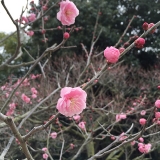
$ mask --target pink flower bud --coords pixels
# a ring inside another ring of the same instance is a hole
[[[83,121],[79,123],[78,126],[83,130],[85,130],[85,121],[84,123]]]
[[[155,25],[154,23],[150,23],[148,26],[148,30],[149,29]],[[150,33],[154,33],[156,29],[153,29],[153,31],[152,29]]]
[[[144,140],[141,136],[138,140],[143,143],[144,141]]]
[[[121,53],[126,49],[122,47],[120,48],[119,49],[120,54]]]
[[[145,43],[145,39],[143,38],[138,38],[137,41],[136,39],[134,43],[136,48],[143,48],[143,46]]]
[[[143,30],[146,30],[144,31],[148,30],[148,23],[146,22],[144,22],[142,26]]]
[[[71,35],[67,32],[66,31],[63,35],[64,40],[65,39],[68,39],[70,36]]]
[[[146,124],[146,119],[142,118],[139,120],[139,122],[142,126]]]
[[[72,149],[76,146],[72,143],[70,145],[71,150]]]

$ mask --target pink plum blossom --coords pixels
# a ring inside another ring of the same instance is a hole
[[[37,96],[36,94],[32,94],[32,96],[30,96],[34,99],[38,97]]]
[[[28,16],[28,20],[31,22],[35,21],[36,17],[37,16],[33,13],[32,13]]]
[[[144,111],[143,109],[140,113],[141,115],[145,115],[146,113],[145,109]]]
[[[26,32],[28,36],[33,36],[34,34],[34,32],[33,31],[29,31],[27,32]]]
[[[157,101],[156,99],[155,106],[158,108],[160,108],[160,99],[158,99]]]
[[[43,149],[42,147],[42,151],[46,152],[48,150],[45,146]]]
[[[79,11],[73,2],[72,2],[68,0],[64,1],[61,1],[60,4],[60,10],[57,14],[57,18],[60,22],[61,20],[62,25],[66,25],[68,26],[75,23],[75,18],[79,15]]]
[[[72,88],[70,87],[64,87],[61,91],[60,96],[62,97],[58,99],[57,105],[56,107],[60,113],[68,117],[68,116],[70,117],[74,115],[79,114],[86,108],[86,99],[87,95],[86,92],[79,87]]]
[[[150,23],[149,25],[148,23],[148,29],[149,29],[155,25],[154,23]],[[152,30],[151,29],[151,33],[154,33],[156,29],[156,28]]]
[[[46,153],[43,154],[43,159],[47,159],[48,158],[48,154]]]
[[[31,89],[32,94],[37,94],[38,92],[33,86]]]
[[[130,144],[133,146],[134,144],[135,146],[135,141],[132,141]]]
[[[155,118],[158,118],[156,119],[160,118],[160,112],[155,112]]]
[[[139,122],[142,126],[145,125],[147,120],[145,118],[141,118],[139,121]]]
[[[26,17],[22,16],[20,22],[21,23],[26,23],[24,24],[28,23],[28,19]]]
[[[122,113],[121,114],[117,114],[116,116],[116,120],[117,122],[121,120],[122,119],[126,119],[126,117],[127,119],[126,114]]]
[[[77,123],[80,119],[81,118],[80,115],[74,115],[73,118]]]
[[[10,97],[9,96],[9,93],[5,93],[6,98]]]
[[[56,139],[57,135],[57,133],[55,132],[53,132],[50,134],[53,139]]]
[[[1,90],[4,91],[6,87],[7,86],[1,86]]]
[[[73,143],[70,143],[70,147],[72,150],[75,146]]]
[[[140,37],[140,39],[139,37],[136,41],[135,39],[134,45],[135,43],[135,47],[139,48],[143,48],[143,47],[145,43],[145,39]]]
[[[142,142],[143,144],[144,140],[141,136],[138,140],[140,141],[138,142]]]
[[[149,151],[151,150],[151,146],[152,146],[149,142],[148,144],[138,143],[138,150],[142,153],[149,153]]]
[[[6,116],[10,116],[14,114],[14,108],[13,110],[9,109],[6,114]]]
[[[123,131],[120,135],[119,141],[122,141],[128,138]]]
[[[83,130],[85,130],[85,121],[84,123],[83,121],[79,123],[78,126]]]
[[[22,100],[27,103],[30,103],[30,98],[23,93],[21,96]]]
[[[13,110],[16,108],[16,104],[14,103],[10,103],[12,104],[9,104],[10,109]]]
[[[114,47],[110,46],[112,47],[107,47],[104,51],[104,55],[108,62],[112,63],[116,63],[118,60],[120,55],[120,51]]]

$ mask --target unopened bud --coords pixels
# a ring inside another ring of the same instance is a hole
[[[150,23],[148,26],[148,30],[149,29],[155,25],[154,23]],[[150,33],[154,33],[156,29],[152,29]]]
[[[66,31],[63,35],[64,40],[65,39],[68,39],[70,36],[71,35],[67,32]]]
[[[136,39],[134,43],[136,48],[143,48],[143,46],[145,43],[145,39],[143,38],[138,38],[137,41]]]
[[[146,30],[144,31],[148,30],[148,23],[146,22],[144,22],[142,26],[143,30]]]

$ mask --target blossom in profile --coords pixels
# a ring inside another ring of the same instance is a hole
[[[152,28],[155,24],[154,23],[150,23],[149,25],[148,23],[148,29]],[[152,29],[150,33],[154,33],[156,29]]]
[[[72,88],[70,87],[64,87],[61,91],[60,96],[62,97],[58,100],[57,104],[56,108],[57,108],[59,112],[67,117],[72,117],[74,115],[80,114],[83,110],[84,109],[86,108],[86,99],[87,95],[86,92],[79,87]]]
[[[46,152],[48,150],[45,146],[43,149],[42,147],[42,151]]]
[[[104,51],[104,55],[108,62],[112,63],[116,63],[118,60],[120,55],[120,51],[116,48],[111,46],[112,47],[107,47]]]
[[[121,114],[117,114],[116,116],[116,120],[117,122],[123,119],[126,119],[127,118],[126,114],[122,113]]]
[[[30,31],[26,32],[28,36],[33,36],[34,35],[34,31]]]
[[[75,23],[75,18],[79,15],[79,11],[74,3],[68,0],[60,2],[60,9],[58,13],[57,14],[57,18],[60,22],[61,20],[62,25],[66,25],[68,26]]]
[[[73,118],[77,123],[80,119],[81,118],[80,115],[74,115]]]
[[[155,117],[156,119],[160,118],[160,112],[155,112]]]

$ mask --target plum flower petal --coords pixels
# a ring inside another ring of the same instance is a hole
[[[79,114],[86,108],[86,99],[87,95],[86,92],[79,87],[72,88],[70,87],[66,87],[62,89],[60,95],[63,98],[59,98],[58,102],[57,103],[57,108],[60,113],[68,117],[70,117],[74,115]]]

